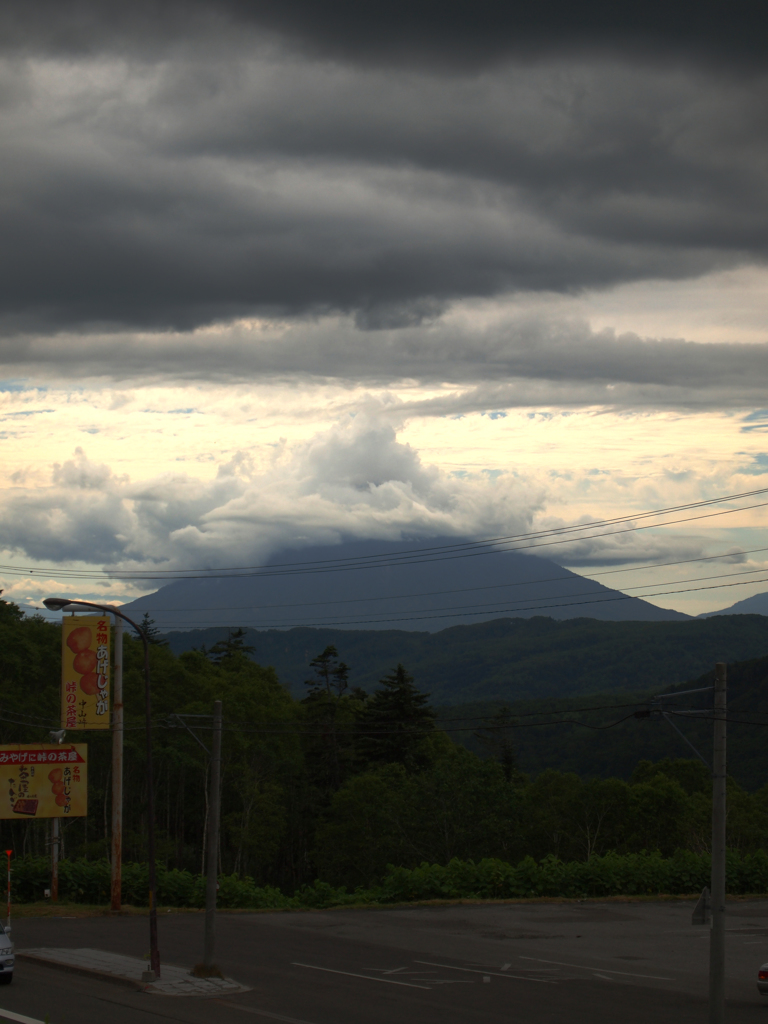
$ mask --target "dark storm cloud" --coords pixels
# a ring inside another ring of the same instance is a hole
[[[254,2],[225,1],[224,9],[240,20],[252,20],[328,53],[344,57],[423,59],[428,56],[466,66],[502,59],[509,55],[568,47],[648,47],[710,53],[731,57],[765,59],[764,48],[754,29],[765,24],[765,8],[756,0],[681,2],[673,4],[652,0],[617,3],[612,0],[592,0],[576,4],[571,0],[539,0],[535,3],[488,0],[415,0],[374,0],[363,5],[354,0],[338,0],[320,5],[312,0],[260,0]]]
[[[291,57],[276,51],[226,53],[170,47],[161,58],[19,59],[6,65],[3,117],[5,201],[0,212],[3,252],[0,279],[0,328],[6,335],[76,328],[188,329],[249,315],[300,315],[338,311],[355,314],[362,329],[428,322],[455,299],[521,290],[575,291],[645,278],[679,278],[765,258],[768,227],[763,124],[767,82],[645,64],[556,59],[534,65],[515,64],[467,77],[364,70]]]
[[[129,3],[102,4],[96,0],[28,0],[24,4],[6,5],[0,24],[4,38],[11,44],[73,52],[130,46],[146,50],[191,36],[268,30],[308,52],[352,62],[405,63],[463,69],[486,66],[508,58],[587,49],[591,51],[620,48],[633,53],[672,54],[734,63],[765,62],[765,6],[758,0],[705,0],[671,3],[653,0],[618,3],[608,0],[575,3],[571,0],[539,0],[535,4],[494,0],[369,0],[365,4],[354,0],[208,0],[133,0]]]
[[[630,334],[616,336],[610,331],[594,332],[584,323],[539,315],[512,317],[483,329],[442,318],[432,324],[361,332],[352,321],[328,318],[284,327],[238,327],[187,334],[140,336],[66,335],[54,338],[0,339],[0,360],[11,375],[52,373],[75,378],[95,376],[136,381],[153,374],[159,379],[220,381],[273,380],[354,382],[375,388],[418,382],[423,385],[453,385],[445,394],[433,398],[393,403],[392,415],[459,415],[473,411],[537,405],[607,405],[617,407],[731,408],[735,410],[762,406],[768,385],[768,344],[701,344],[672,339],[644,340]]]

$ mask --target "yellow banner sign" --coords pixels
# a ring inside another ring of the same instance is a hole
[[[73,817],[87,815],[87,744],[12,744],[0,745],[0,819]]]
[[[66,730],[85,729],[108,729],[110,725],[109,703],[110,661],[110,620],[107,615],[99,616],[65,616],[62,621],[62,667],[61,724]]]

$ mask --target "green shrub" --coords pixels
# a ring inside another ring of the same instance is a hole
[[[621,855],[614,853],[592,857],[588,862],[580,861],[563,862],[552,856],[536,861],[528,856],[516,866],[499,860],[487,859],[478,862],[453,860],[446,866],[423,863],[418,868],[407,869],[391,866],[380,887],[379,900],[390,902],[444,898],[599,897],[622,895],[695,894],[710,883],[710,855],[678,850],[672,857],[664,858],[657,852]],[[727,889],[730,894],[768,893],[768,854],[762,851],[742,857],[730,850],[727,865]]]
[[[710,855],[679,850],[666,859],[658,852],[627,854],[608,853],[586,861],[562,861],[551,855],[537,861],[528,856],[516,865],[490,857],[479,861],[453,859],[446,865],[424,863],[413,869],[391,866],[379,885],[364,889],[337,888],[319,879],[288,896],[272,886],[257,887],[252,878],[226,874],[219,877],[218,906],[229,909],[314,909],[374,902],[385,903],[462,898],[495,899],[535,897],[596,898],[618,895],[688,895],[700,892],[710,881]],[[60,861],[59,897],[64,901],[105,905],[110,899],[110,870],[108,861]],[[744,855],[729,849],[727,859],[727,892],[732,895],[768,893],[768,853],[762,850]],[[158,870],[158,905],[183,908],[202,908],[205,904],[205,877],[185,871]],[[25,858],[13,862],[12,897],[15,903],[39,901],[50,884],[50,864],[47,858]],[[127,863],[123,865],[122,902],[142,907],[148,904],[148,870],[145,864]]]

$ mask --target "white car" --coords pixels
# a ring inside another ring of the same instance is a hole
[[[758,972],[758,976],[757,987],[759,992],[764,995],[768,995],[768,963],[761,966]]]
[[[13,981],[14,959],[14,946],[9,935],[6,932],[4,927],[0,924],[0,984],[9,984]]]

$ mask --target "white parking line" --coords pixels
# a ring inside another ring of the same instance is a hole
[[[296,962],[292,962],[292,965],[306,968],[319,970],[331,973],[360,978],[371,981],[416,988],[429,991],[431,990],[428,986],[396,980],[388,978],[374,977],[367,975],[321,967],[316,965],[310,965]]]
[[[557,982],[552,980],[513,975],[508,973],[492,972],[485,970],[481,970],[417,960],[413,962],[425,965],[440,967],[445,969],[475,973],[486,976],[488,975],[519,980],[523,980],[547,984],[557,984]]]
[[[660,980],[673,981],[674,979],[666,977],[656,976],[652,976],[628,972],[621,972],[607,969],[561,962],[523,956],[519,958],[536,962],[553,964],[578,969],[585,970],[593,973],[597,970],[600,970],[607,974],[611,974],[655,980]]]
[[[44,1024],[44,1022],[37,1019],[26,1016],[4,1009],[0,1009],[0,1020],[4,1019],[19,1023],[20,1024]]]

